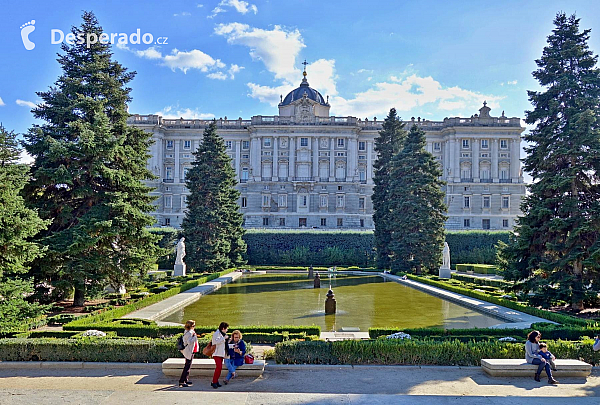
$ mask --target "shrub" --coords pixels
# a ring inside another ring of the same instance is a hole
[[[481,285],[486,285],[500,288],[506,290],[514,285],[510,282],[500,280],[478,277],[462,274],[452,273],[451,278],[455,280]]]

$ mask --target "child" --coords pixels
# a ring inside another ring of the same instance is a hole
[[[557,371],[554,360],[555,360],[555,356],[550,352],[548,351],[547,346],[545,343],[539,343],[539,349],[540,349],[538,354],[546,360],[550,365],[553,371]]]

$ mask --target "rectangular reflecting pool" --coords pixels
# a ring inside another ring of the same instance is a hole
[[[321,288],[313,289],[313,282],[304,275],[269,274],[246,276],[210,294],[204,296],[194,303],[162,319],[162,321],[184,323],[189,319],[195,320],[198,325],[216,325],[223,321],[233,325],[318,325],[325,331],[338,331],[342,328],[358,327],[362,331],[367,331],[369,327],[393,327],[407,328],[428,327],[461,328],[487,327],[505,322],[392,281],[387,281],[379,276],[362,276],[340,275],[332,276],[331,284],[337,303],[337,314],[325,316],[324,305],[329,285],[328,274],[322,274]]]

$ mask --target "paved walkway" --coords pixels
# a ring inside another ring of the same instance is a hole
[[[177,388],[173,380],[163,376],[159,366],[148,364],[137,368],[117,368],[75,369],[61,368],[29,369],[0,369],[0,404],[122,404],[141,403],[145,405],[207,403],[234,404],[412,404],[420,405],[445,404],[559,404],[596,405],[600,403],[600,370],[595,369],[589,378],[564,378],[558,386],[550,386],[544,381],[537,383],[531,378],[488,377],[479,367],[399,366],[301,366],[268,365],[262,378],[238,378],[218,390],[212,390],[208,378],[196,379],[193,387]]]
[[[123,317],[130,318],[146,319],[156,321],[198,300],[204,295],[208,294],[220,288],[224,285],[234,281],[243,276],[242,272],[232,272],[230,273],[168,298],[162,301],[126,315]],[[174,324],[165,322],[156,322],[159,324]]]

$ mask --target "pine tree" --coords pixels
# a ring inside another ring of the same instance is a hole
[[[35,211],[27,208],[20,193],[27,181],[29,174],[29,166],[17,163],[20,152],[14,131],[8,132],[0,123],[0,335],[9,331],[21,329],[26,320],[34,318],[42,313],[45,308],[37,304],[28,302],[24,297],[33,293],[33,281],[27,278],[28,264],[33,260],[43,255],[43,247],[29,239],[47,226],[47,222],[40,219]]]
[[[242,256],[246,250],[246,245],[242,238],[244,232],[242,226],[243,217],[239,210],[237,201],[240,196],[239,190],[234,189],[237,183],[230,157],[227,155],[223,139],[217,134],[216,122],[212,122],[204,132],[202,143],[194,154],[195,160],[186,177],[186,185],[191,194],[187,198],[187,211],[182,223],[183,234],[186,239],[186,263],[194,270],[216,272],[244,263]]]
[[[524,169],[533,175],[533,183],[522,203],[523,216],[519,219],[511,242],[501,253],[505,268],[504,278],[520,282],[520,288],[526,291],[533,290],[538,303],[549,305],[561,300],[571,302],[574,309],[582,309],[585,302],[595,301],[600,288],[600,153],[600,70],[596,67],[597,57],[588,48],[589,30],[580,31],[578,18],[559,13],[554,20],[555,26],[541,57],[536,63],[538,68],[533,74],[543,88],[543,91],[529,91],[528,95],[534,109],[526,112],[526,122],[537,126],[523,138],[531,145],[525,149],[528,155],[524,160]]]
[[[374,173],[373,180],[375,184],[372,195],[373,209],[373,220],[375,228],[374,232],[375,246],[377,253],[377,263],[378,267],[383,269],[391,267],[389,246],[391,239],[391,231],[388,226],[389,224],[389,198],[388,194],[391,181],[390,174],[392,158],[402,149],[402,145],[406,136],[406,131],[402,122],[397,115],[396,111],[393,107],[384,121],[383,127],[375,141],[375,147],[378,157],[374,164]]]
[[[127,85],[136,75],[112,59],[110,45],[99,42],[89,45],[77,42],[71,45],[64,43],[58,59],[63,73],[49,91],[36,93],[44,102],[32,110],[35,117],[44,121],[44,125],[34,125],[26,136],[25,148],[34,158],[33,179],[26,188],[26,194],[31,205],[38,209],[42,218],[52,220],[48,229],[39,235],[39,241],[49,248],[46,257],[34,263],[39,278],[51,280],[54,285],[65,290],[75,288],[74,305],[83,305],[86,296],[110,283],[114,286],[119,286],[142,274],[155,262],[157,254],[156,238],[145,229],[155,221],[147,212],[152,210],[150,190],[142,181],[154,178],[146,168],[152,136],[142,130],[127,126],[127,103],[131,101]],[[75,37],[95,34],[98,38],[103,32],[93,13],[84,12],[82,26],[71,28]]]
[[[445,226],[447,208],[444,202],[445,192],[441,189],[445,182],[440,179],[443,174],[439,164],[433,155],[425,150],[426,143],[425,132],[414,124],[410,129],[402,151],[394,156],[391,163],[391,182],[388,192],[390,215],[389,213],[388,227],[391,231],[389,244],[391,267],[393,271],[415,272],[419,275],[423,269],[432,270],[440,266],[445,234]]]

